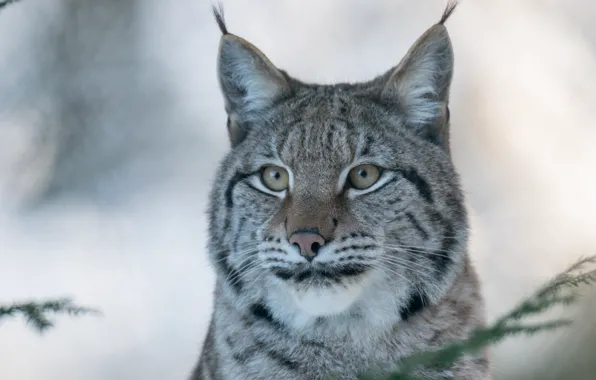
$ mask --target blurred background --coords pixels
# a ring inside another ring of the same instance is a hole
[[[145,380],[186,379],[197,359],[211,310],[211,295],[214,277],[205,255],[206,224],[205,207],[216,164],[228,149],[223,103],[215,78],[215,59],[220,34],[210,14],[211,0],[23,0],[0,12],[0,304],[33,298],[72,296],[79,303],[100,308],[104,317],[59,318],[56,328],[40,336],[17,319],[0,324],[0,380]],[[596,254],[596,25],[596,3],[592,0],[463,0],[448,23],[457,58],[452,94],[452,150],[472,214],[471,253],[483,281],[491,321],[581,256]],[[256,44],[278,65],[302,80],[326,82],[367,80],[397,64],[412,42],[441,16],[445,0],[225,0],[229,29]],[[593,380],[596,372],[596,292],[587,293],[580,305],[564,312],[577,320],[573,327],[531,338],[510,339],[493,350],[496,380],[563,379]]]

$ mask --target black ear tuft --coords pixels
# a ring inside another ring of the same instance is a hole
[[[212,7],[213,14],[217,23],[222,34],[225,35],[229,34],[227,27],[225,23],[224,11],[222,3],[218,3],[216,6],[215,3]]]
[[[458,1],[456,0],[450,0],[447,5],[440,20],[438,24],[443,25],[448,19],[454,11],[458,5]]]

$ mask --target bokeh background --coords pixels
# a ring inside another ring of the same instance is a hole
[[[210,13],[210,0],[23,0],[0,12],[0,303],[37,298],[72,296],[80,303],[101,308],[104,317],[58,318],[56,327],[41,337],[17,319],[0,323],[0,380],[148,380],[185,379],[196,361],[209,318],[214,277],[205,254],[207,196],[217,162],[228,149],[223,106],[214,72],[219,33]],[[463,0],[448,23],[457,58],[452,94],[452,151],[464,185],[472,217],[471,253],[483,281],[489,319],[493,319],[579,257],[596,253],[596,12],[594,0]],[[396,64],[413,41],[439,18],[446,2],[441,0],[225,0],[229,30],[254,42],[277,64],[302,80],[325,82],[367,80]],[[563,311],[576,319],[574,327],[532,338],[513,338],[493,350],[496,379],[596,379],[596,293],[587,293],[580,306]]]

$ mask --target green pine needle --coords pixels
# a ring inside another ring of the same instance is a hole
[[[497,343],[508,337],[518,335],[531,335],[541,332],[551,331],[571,324],[571,320],[565,319],[529,324],[521,323],[525,318],[538,315],[556,306],[566,306],[572,304],[580,297],[580,285],[593,285],[596,281],[596,269],[586,270],[589,266],[596,264],[596,256],[581,259],[566,270],[544,285],[536,292],[513,309],[498,319],[492,325],[475,330],[468,339],[451,343],[438,350],[419,353],[405,358],[398,363],[399,371],[392,374],[379,377],[361,376],[359,380],[438,380],[442,377],[415,377],[416,371],[422,368],[432,368],[436,369],[447,368],[464,355],[474,355],[487,346]],[[53,326],[53,322],[47,317],[48,313],[76,316],[87,314],[102,314],[94,309],[77,306],[69,299],[60,299],[43,302],[33,302],[14,304],[10,306],[0,307],[0,320],[18,315],[22,315],[28,323],[42,333]]]
[[[24,318],[27,323],[42,333],[53,326],[55,324],[49,319],[48,314],[64,314],[72,316],[79,316],[87,314],[91,314],[100,315],[101,313],[97,310],[85,307],[75,306],[71,299],[59,299],[42,302],[15,303],[10,306],[0,306],[0,321],[5,318],[20,315]]]
[[[0,0],[0,9],[1,9],[9,5],[18,1],[20,0]]]
[[[530,297],[525,300],[512,310],[501,317],[491,325],[474,331],[468,339],[451,343],[438,350],[420,353],[407,357],[399,362],[400,371],[380,377],[361,376],[359,380],[424,380],[437,379],[437,377],[417,377],[412,374],[421,368],[446,368],[464,355],[474,355],[487,346],[497,343],[508,337],[518,335],[526,335],[530,336],[540,332],[546,332],[570,325],[573,321],[562,319],[532,324],[524,324],[519,321],[532,316],[538,315],[557,306],[566,306],[572,304],[580,297],[580,285],[593,285],[596,281],[596,269],[586,270],[596,264],[596,256],[590,257],[582,258],[552,280],[544,285]]]

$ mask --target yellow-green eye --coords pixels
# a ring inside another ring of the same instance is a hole
[[[366,189],[372,186],[379,180],[381,172],[379,168],[376,166],[368,164],[364,164],[353,168],[349,173],[349,181],[352,187],[361,190]]]
[[[289,176],[287,171],[283,168],[276,166],[268,166],[263,169],[261,176],[262,181],[265,186],[269,189],[273,191],[282,191],[288,188],[289,184]]]

